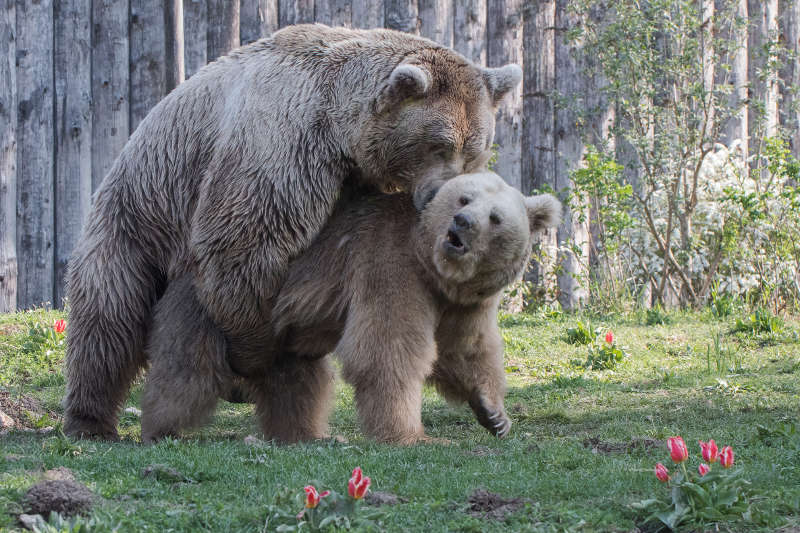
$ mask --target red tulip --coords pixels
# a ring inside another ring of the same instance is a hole
[[[305,507],[312,509],[317,507],[321,499],[329,495],[331,491],[324,491],[323,493],[319,494],[316,489],[313,485],[309,485],[304,488],[306,495],[306,500]]]
[[[718,456],[718,448],[714,440],[710,439],[707,443],[702,441],[699,441],[702,451],[702,456],[704,460],[710,464],[712,464],[717,460]]]
[[[667,468],[660,462],[655,465],[655,474],[658,479],[663,482],[667,482],[670,478]]]
[[[613,344],[614,340],[614,336],[612,331],[609,330],[606,334],[605,337],[605,342],[610,345],[611,344]]]
[[[362,471],[360,467],[356,467],[353,471],[352,477],[348,480],[348,494],[353,498],[357,500],[363,498],[365,495],[371,482],[370,478],[362,476]]]
[[[66,328],[66,324],[65,320],[61,319],[54,321],[53,329],[54,329],[56,333],[62,333],[64,332]]]
[[[705,476],[710,470],[710,466],[704,463],[700,463],[698,467],[698,472],[699,472],[701,476]]]
[[[684,441],[679,435],[675,437],[670,437],[668,440],[668,445],[670,452],[672,460],[677,463],[680,463],[688,459],[688,451]]]
[[[734,452],[730,446],[724,446],[719,454],[720,464],[725,468],[730,468],[734,463]]]

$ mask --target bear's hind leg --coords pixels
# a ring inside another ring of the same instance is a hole
[[[67,381],[67,392],[63,402],[65,410],[64,432],[69,436],[118,440],[116,427],[119,409],[127,396],[131,383],[146,361],[143,350],[152,308],[157,298],[161,283],[157,270],[151,267],[135,244],[127,242],[121,237],[114,239],[113,248],[105,243],[112,240],[109,236],[106,241],[88,250],[79,251],[71,261],[68,277],[69,324],[65,370]],[[126,250],[123,255],[117,250]]]
[[[319,358],[307,358],[291,354],[278,361],[265,377],[252,381],[252,396],[256,403],[256,408],[261,426],[266,438],[275,440],[282,443],[293,443],[328,437],[328,418],[333,402],[334,374],[327,357]]]
[[[165,436],[178,435],[182,429],[199,425],[208,418],[216,406],[217,398],[229,388],[235,380],[227,362],[227,342],[224,336],[210,319],[197,301],[190,278],[182,278],[171,283],[166,292],[156,307],[154,323],[148,342],[147,353],[151,363],[142,400],[142,442],[153,442]]]

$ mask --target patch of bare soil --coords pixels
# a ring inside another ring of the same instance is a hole
[[[369,491],[365,498],[366,503],[370,505],[380,506],[387,505],[396,505],[400,503],[408,503],[407,499],[398,496],[389,492],[375,491]]]
[[[591,437],[584,440],[582,444],[587,448],[591,449],[593,453],[609,454],[618,453],[628,453],[638,448],[645,450],[651,450],[665,447],[664,441],[642,437],[636,437],[627,442],[617,442],[603,441],[596,437]]]
[[[91,491],[83,484],[69,480],[47,480],[38,483],[31,487],[26,494],[24,501],[24,506],[28,514],[40,514],[47,517],[53,511],[69,516],[80,513],[87,512],[91,507],[94,497]]]
[[[528,503],[532,503],[530,499],[516,498],[512,498],[508,499],[496,494],[487,491],[483,489],[477,489],[468,497],[469,508],[467,513],[474,517],[503,521],[511,514],[521,509]]]
[[[25,430],[31,431],[40,429],[35,426],[36,421],[47,415],[56,422],[60,419],[57,414],[42,407],[39,401],[27,395],[14,396],[8,391],[0,390],[0,425],[1,423],[0,432],[10,429]]]

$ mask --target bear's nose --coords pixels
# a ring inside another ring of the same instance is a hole
[[[460,212],[455,215],[453,220],[454,222],[454,226],[459,229],[464,230],[471,228],[474,224],[474,220],[473,217],[466,213]]]

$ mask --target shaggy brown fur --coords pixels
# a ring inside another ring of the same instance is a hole
[[[223,335],[233,339],[235,352],[257,354],[269,336],[263,334],[271,300],[283,283],[289,260],[307,248],[328,219],[346,175],[385,191],[399,189],[412,192],[420,206],[438,181],[482,166],[490,156],[496,103],[522,76],[516,65],[490,69],[475,66],[456,53],[426,39],[387,30],[360,31],[305,24],[285,29],[231,53],[202,69],[161,101],[139,125],[95,195],[93,208],[69,266],[67,295],[70,303],[70,331],[66,360],[65,432],[69,434],[115,439],[118,411],[132,381],[146,361],[144,351],[154,307],[170,282],[187,276],[194,280],[197,300]]]
[[[505,379],[502,342],[496,319],[501,290],[521,274],[530,254],[532,234],[557,222],[561,205],[551,196],[524,197],[492,173],[463,175],[446,182],[420,215],[407,195],[375,196],[343,201],[311,248],[291,263],[288,276],[273,305],[274,338],[257,360],[237,352],[233,343],[228,358],[232,369],[249,383],[265,436],[290,443],[326,435],[332,378],[325,356],[334,351],[342,362],[344,378],[354,386],[360,419],[365,432],[380,441],[411,443],[425,438],[421,420],[422,385],[429,378],[450,401],[469,403],[479,422],[496,435],[504,436],[512,425],[504,410]],[[196,324],[203,311],[193,299],[192,281],[188,278],[171,284],[158,308],[156,331],[170,331],[175,343],[165,339],[151,342],[152,367],[146,388],[143,409],[143,440],[151,441],[185,426],[186,407],[196,423],[209,411],[208,399],[225,392],[228,373],[214,342],[188,342],[174,333]],[[203,330],[214,339],[214,326],[201,320]],[[163,394],[162,380],[179,392]],[[194,374],[189,379],[175,366]]]

